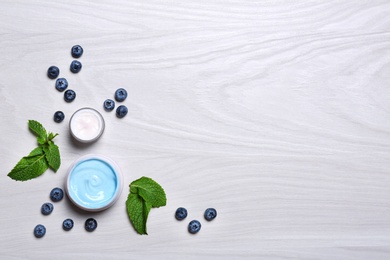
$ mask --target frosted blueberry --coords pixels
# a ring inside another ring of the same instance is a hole
[[[40,224],[38,224],[34,229],[34,233],[35,237],[40,238],[41,238],[45,235],[46,231],[46,230],[45,226],[44,226]]]
[[[114,101],[110,99],[106,99],[104,102],[104,109],[107,111],[112,111],[115,107],[115,101]]]
[[[120,88],[118,89],[117,89],[115,93],[115,97],[116,101],[120,102],[124,101],[127,97],[127,91],[125,89],[121,88]]]
[[[73,220],[71,219],[66,219],[63,221],[63,225],[62,225],[64,230],[67,231],[71,230],[73,228],[74,224]]]
[[[48,69],[48,70],[47,74],[50,79],[53,79],[57,78],[60,72],[59,68],[55,66],[50,66]]]
[[[77,73],[81,70],[82,66],[81,62],[80,62],[76,60],[72,61],[72,62],[70,66],[70,71],[73,73]]]
[[[65,117],[64,113],[61,111],[56,111],[53,118],[55,122],[59,123],[63,121]]]
[[[48,215],[52,212],[54,207],[52,203],[44,203],[41,207],[41,213],[44,215]]]
[[[217,211],[213,208],[209,208],[205,210],[204,216],[207,221],[210,221],[214,219],[217,215]]]
[[[89,232],[90,232],[94,231],[97,227],[97,221],[93,218],[88,218],[85,223],[85,229]]]
[[[64,94],[64,100],[69,103],[73,101],[76,97],[76,95],[75,91],[74,91],[70,89],[69,89],[65,91]]]
[[[71,51],[72,57],[77,58],[81,57],[83,53],[83,49],[80,45],[76,45],[72,47]]]
[[[64,193],[62,189],[57,187],[53,189],[52,190],[50,193],[50,197],[53,202],[57,202],[63,199]]]
[[[182,220],[186,218],[187,216],[187,210],[185,208],[181,207],[180,207],[176,210],[175,214],[175,218],[178,220]]]
[[[122,105],[118,107],[116,111],[116,114],[118,118],[122,118],[126,116],[128,112],[128,110],[126,106]]]
[[[196,220],[192,220],[189,224],[188,227],[188,231],[192,234],[198,233],[199,232],[201,228],[201,224],[200,222]]]
[[[58,91],[62,92],[63,91],[68,87],[68,83],[66,79],[64,78],[58,78],[56,81],[55,87]]]

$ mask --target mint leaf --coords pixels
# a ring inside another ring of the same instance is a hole
[[[162,187],[156,182],[152,179],[147,177],[141,177],[141,178],[137,180],[132,182],[130,186],[130,192],[133,193],[137,194],[143,198],[146,201],[152,204],[152,207],[158,207],[165,206],[166,204],[166,195]]]
[[[141,197],[136,194],[132,193],[130,193],[126,202],[127,210],[130,219],[133,226],[139,235],[140,234],[146,234],[147,236],[147,231],[146,224],[149,212],[152,207],[150,203],[144,201]]]
[[[48,137],[47,137],[49,141],[53,141],[51,140],[53,139],[59,134],[55,133],[57,134],[53,134],[51,131],[48,135]]]
[[[29,128],[38,136],[38,143],[39,141],[39,144],[42,139],[45,140],[47,136],[47,133],[45,128],[38,122],[34,120],[29,120],[28,123]]]
[[[37,136],[38,147],[31,151],[29,155],[22,158],[17,164],[11,171],[8,175],[11,178],[18,181],[24,181],[32,179],[38,177],[50,167],[56,172],[59,168],[61,164],[59,148],[51,141],[59,134],[48,133],[44,127],[38,122],[33,120],[29,120],[28,123],[29,128],[34,132]]]
[[[58,146],[53,143],[54,142],[49,141],[48,144],[49,145],[43,146],[43,150],[45,154],[45,157],[47,161],[49,166],[56,172],[59,168],[61,164],[60,155],[59,149]]]
[[[48,165],[42,148],[38,147],[31,152],[29,156],[23,157],[11,171],[8,175],[11,178],[18,181],[24,181],[32,179],[37,177],[44,173],[48,169]]]
[[[46,138],[41,137],[37,137],[37,141],[40,145],[44,145],[46,142]]]
[[[146,225],[150,209],[152,208],[164,206],[166,205],[166,196],[165,192],[161,186],[156,182],[150,178],[146,177],[141,177],[140,179],[133,181],[130,185],[130,192],[127,199],[126,204],[128,214],[131,222],[138,234],[147,234],[147,230]]]
[[[30,155],[29,153],[28,157],[32,157],[37,155],[41,155],[44,154],[43,149],[42,147],[38,147],[36,148],[30,152]]]

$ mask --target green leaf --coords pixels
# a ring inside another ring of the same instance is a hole
[[[51,139],[54,139],[57,135],[58,137],[58,133],[54,134],[51,132],[48,134],[48,140],[51,141],[53,140]]]
[[[127,199],[126,204],[128,214],[131,222],[136,231],[140,234],[147,234],[146,224],[149,212],[151,208],[160,207],[166,205],[166,196],[165,192],[161,186],[156,182],[150,178],[146,177],[141,177],[140,179],[133,181],[130,185],[130,192]]]
[[[46,142],[46,138],[38,137],[37,138],[37,142],[42,145],[44,145]]]
[[[49,166],[56,172],[59,168],[61,164],[60,154],[58,146],[53,143],[54,142],[49,141],[49,142],[47,145],[43,146],[43,150],[45,154],[45,157],[47,161]]]
[[[145,234],[147,235],[147,230],[146,226],[147,220],[150,210],[153,206],[149,203],[144,201],[141,197],[136,194],[132,193],[130,193],[126,202],[127,211],[130,219],[133,226],[137,232],[137,233],[142,235]]]
[[[41,155],[44,154],[43,148],[42,147],[38,147],[36,148],[30,152],[30,155],[29,153],[28,157],[32,157],[37,155]]]
[[[28,123],[29,128],[39,137],[38,142],[43,139],[45,140],[47,136],[47,133],[45,128],[38,122],[34,120],[29,120]]]
[[[29,120],[28,123],[29,128],[37,135],[37,139],[39,146],[32,151],[30,153],[28,156],[23,157],[11,171],[8,175],[11,178],[18,181],[24,181],[32,179],[37,177],[44,173],[49,167],[53,169],[56,172],[59,168],[61,164],[59,148],[51,141],[59,134],[47,133],[46,129],[38,122],[34,120]]]
[[[8,175],[11,178],[17,181],[24,181],[32,179],[37,177],[44,173],[47,170],[48,166],[44,153],[41,147],[37,147],[31,152],[29,156],[23,157],[11,171]]]
[[[152,207],[158,207],[165,206],[166,204],[166,195],[162,187],[156,182],[152,179],[147,177],[141,177],[141,178],[137,180],[132,182],[130,185],[130,192],[136,194],[137,194],[152,205]]]

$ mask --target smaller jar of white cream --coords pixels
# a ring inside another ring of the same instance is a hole
[[[112,206],[119,199],[123,186],[123,177],[118,166],[113,160],[101,155],[86,155],[75,161],[69,169],[66,184],[65,186],[67,195],[73,204],[82,209],[88,211],[99,211],[104,210]]]
[[[71,135],[78,141],[84,143],[90,143],[95,141],[101,136],[104,131],[105,125],[104,120],[101,114],[97,110],[90,108],[81,108],[74,113],[71,118],[69,123],[70,131]]]

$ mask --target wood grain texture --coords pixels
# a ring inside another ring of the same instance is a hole
[[[252,1],[248,0],[168,1],[4,1],[0,2],[0,107],[1,111],[0,180],[0,254],[2,259],[126,259],[134,258],[171,259],[228,259],[390,259],[390,253],[390,1]],[[119,201],[107,211],[91,214],[75,210],[68,200],[56,203],[54,213],[46,217],[40,214],[40,205],[49,200],[49,191],[56,186],[63,187],[68,166],[77,158],[88,153],[101,153],[114,159],[125,172],[125,188]],[[59,133],[57,140],[62,156],[62,166],[56,174],[49,171],[35,180],[23,183],[15,182],[6,176],[21,156],[25,155],[35,146],[35,139],[27,129],[27,119],[39,120],[48,129]],[[138,236],[131,226],[125,211],[127,184],[142,176],[149,176],[164,186],[168,199],[168,206],[150,211],[147,236]],[[70,139],[67,123],[72,113],[85,105],[95,108],[105,117],[106,131],[98,142],[89,146],[79,146]],[[57,65],[78,95],[73,103],[65,103],[61,94],[54,89],[54,82],[45,76],[49,65]],[[120,87],[126,88],[130,94],[125,103],[130,113],[122,120],[103,110],[102,103]],[[71,61],[70,48],[75,44],[83,45],[85,52],[81,59],[84,69],[78,74],[71,74],[68,68]],[[185,230],[190,219],[202,220],[202,231],[194,237]],[[83,231],[83,223],[91,215],[99,221],[99,228],[93,233]],[[185,206],[190,213],[187,221],[177,222],[172,215],[178,206]],[[218,219],[207,224],[202,215],[207,206],[218,209]],[[35,239],[31,231],[38,222],[44,224],[48,230],[44,239]],[[75,228],[69,233],[61,229],[61,222],[68,217],[74,218]],[[56,125],[51,118],[57,109],[66,112],[65,122]]]

